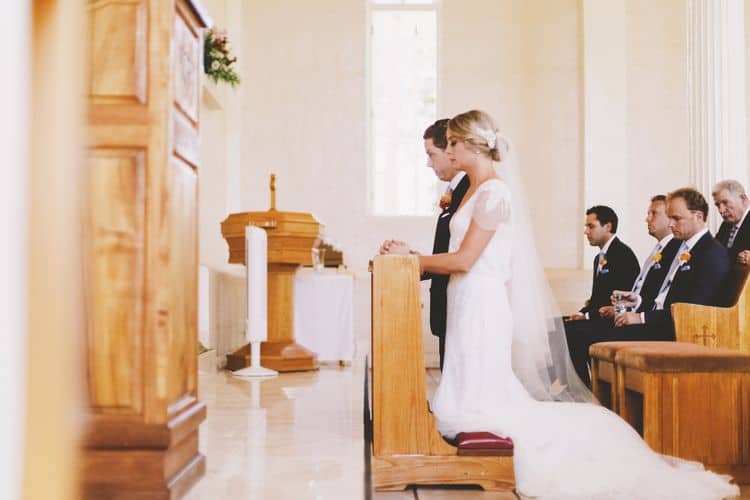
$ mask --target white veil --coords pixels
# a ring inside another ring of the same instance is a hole
[[[498,176],[506,182],[512,194],[511,211],[513,238],[512,273],[509,283],[509,293],[513,318],[512,364],[514,372],[530,394],[537,400],[550,401],[587,402],[596,401],[594,396],[576,374],[569,355],[564,326],[558,305],[552,293],[539,258],[525,192],[517,163],[515,150],[509,139],[497,133],[497,146],[501,160],[495,166]]]

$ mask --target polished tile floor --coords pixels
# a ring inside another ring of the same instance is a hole
[[[352,500],[369,498],[366,485],[363,437],[363,378],[364,364],[361,360],[348,367],[324,366],[317,372],[291,373],[263,381],[249,381],[233,377],[229,371],[200,376],[200,397],[208,404],[208,417],[201,427],[201,449],[207,457],[207,474],[184,499],[189,500],[231,500],[267,499],[280,500],[333,499]],[[411,489],[403,492],[371,494],[374,500],[413,500],[444,499],[509,500],[518,498],[512,492],[496,493],[464,488],[431,488]],[[428,392],[432,392],[439,379],[439,372],[430,369],[427,376]],[[750,500],[750,487],[745,487],[741,498]]]

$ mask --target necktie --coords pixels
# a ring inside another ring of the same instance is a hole
[[[672,262],[670,269],[663,283],[659,293],[655,300],[653,310],[663,309],[665,300],[678,269],[682,264],[680,257],[684,252],[688,250],[687,243],[683,241],[675,257]]]
[[[729,237],[727,241],[727,248],[731,248],[732,247],[737,234],[739,230],[739,224],[734,224],[730,232]]]
[[[636,294],[640,294],[643,284],[647,275],[651,268],[654,264],[654,256],[659,253],[662,249],[662,245],[658,242],[654,249],[646,260],[643,265],[640,273],[632,289]]]

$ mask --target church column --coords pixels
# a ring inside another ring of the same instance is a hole
[[[744,43],[744,0],[687,0],[689,132],[689,162],[690,180],[705,196],[710,197],[713,185],[720,180],[730,178],[736,179],[746,185],[747,178],[746,155],[746,127]]]

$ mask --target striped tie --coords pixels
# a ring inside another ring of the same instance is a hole
[[[662,245],[658,242],[655,248],[644,263],[641,272],[638,277],[631,291],[639,295],[643,285],[646,277],[654,264],[654,256],[659,253],[662,249]]]
[[[737,234],[739,230],[739,224],[734,224],[730,232],[729,237],[727,241],[727,248],[732,248],[733,245]]]
[[[670,287],[679,268],[682,264],[680,257],[684,252],[688,250],[687,244],[684,240],[673,260],[669,271],[663,282],[662,286],[658,295],[656,298],[652,310],[663,309],[664,303]]]

